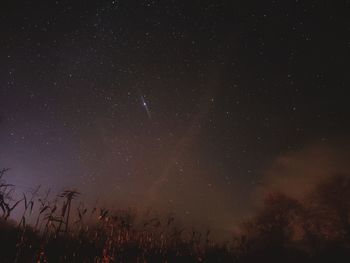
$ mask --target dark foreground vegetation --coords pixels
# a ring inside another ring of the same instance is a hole
[[[153,217],[149,214],[139,217],[131,210],[114,212],[98,208],[87,209],[77,201],[78,192],[69,190],[65,191],[56,197],[50,198],[49,192],[40,197],[38,189],[16,201],[13,197],[14,186],[7,184],[3,177],[7,170],[1,170],[0,175],[0,210],[1,214],[0,229],[0,262],[247,262],[350,262],[350,178],[343,175],[334,176],[316,186],[314,192],[299,201],[279,193],[270,194],[265,199],[264,205],[254,218],[241,225],[241,233],[224,243],[216,243],[212,241],[210,231],[201,233],[192,228],[186,230],[180,226],[172,215],[165,217]],[[18,209],[21,215],[18,222],[11,221],[11,216]]]

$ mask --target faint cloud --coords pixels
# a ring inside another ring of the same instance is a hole
[[[299,151],[289,152],[276,157],[264,172],[264,178],[262,186],[258,190],[258,195],[264,194],[268,192],[275,191],[282,192],[294,197],[301,197],[311,191],[321,181],[332,175],[340,173],[343,174],[349,174],[350,168],[350,140],[342,138],[327,142],[314,143],[308,145]]]

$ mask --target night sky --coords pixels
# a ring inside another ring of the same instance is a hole
[[[0,1],[0,167],[11,168],[6,178],[17,186],[17,191],[28,191],[38,184],[59,191],[66,188],[76,188],[83,193],[82,199],[98,202],[109,207],[149,207],[161,211],[172,211],[180,217],[226,229],[236,220],[248,215],[257,204],[257,197],[272,188],[298,194],[327,174],[340,171],[348,171],[350,116],[348,91],[349,87],[350,35],[350,1],[205,1],[147,0],[53,1]]]

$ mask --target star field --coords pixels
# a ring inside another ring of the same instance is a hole
[[[105,1],[3,1],[1,5],[0,76],[0,167],[11,167],[9,179],[25,191],[39,184],[59,190],[66,187],[76,187],[89,199],[117,206],[153,206],[157,209],[174,211],[181,215],[221,225],[248,213],[253,207],[257,187],[263,185],[266,171],[271,164],[282,155],[302,151],[311,144],[326,145],[336,140],[347,144],[349,131],[349,110],[347,92],[349,81],[348,67],[350,43],[348,38],[350,26],[348,15],[350,1],[286,1],[198,1]]]

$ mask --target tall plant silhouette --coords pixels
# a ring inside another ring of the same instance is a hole
[[[11,213],[14,209],[22,200],[15,201],[11,198],[11,194],[12,194],[14,190],[14,186],[12,184],[8,184],[3,178],[4,174],[10,169],[6,168],[8,169],[1,169],[0,172],[0,208],[2,211],[2,217],[6,220],[10,217]],[[13,206],[10,204],[14,202]]]
[[[62,220],[61,220],[58,228],[58,232],[62,231],[61,230],[62,223],[65,223],[65,232],[68,232],[69,225],[69,221],[71,208],[72,200],[80,194],[78,191],[74,190],[65,190],[64,192],[59,195],[59,197],[64,198],[64,202],[62,208],[61,216]]]

